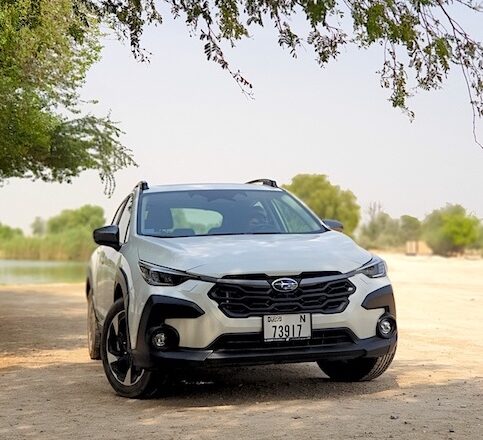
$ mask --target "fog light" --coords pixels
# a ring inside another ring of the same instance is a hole
[[[380,326],[381,333],[386,335],[392,332],[392,327],[391,322],[387,319],[383,319],[385,320],[381,321]]]
[[[396,323],[394,319],[390,316],[383,316],[379,321],[377,326],[378,332],[380,336],[385,338],[389,338],[392,336],[396,329]]]
[[[157,350],[171,350],[176,349],[179,345],[179,340],[180,340],[178,332],[172,327],[163,323],[162,325],[155,328],[151,328],[149,331],[150,343],[153,348]]]
[[[161,349],[166,347],[167,342],[168,338],[166,333],[163,331],[158,331],[152,335],[152,343],[155,348]]]

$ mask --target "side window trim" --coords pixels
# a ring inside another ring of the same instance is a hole
[[[126,204],[128,199],[131,196],[128,196],[123,200],[117,209],[112,220],[111,225],[118,225]]]
[[[126,243],[128,241],[128,237],[130,230],[131,221],[131,217],[130,218],[127,225],[126,232],[125,234],[123,243]],[[132,209],[131,211],[131,215],[132,215]]]
[[[126,211],[127,207],[131,204],[131,208],[127,214],[129,217],[126,225],[126,229],[122,237],[120,235],[120,244],[122,245],[126,243],[130,226],[132,214],[132,210],[134,198],[133,194],[132,193],[128,196],[127,196],[123,203],[123,206],[122,211],[119,216],[117,220],[117,225],[120,226],[120,223]]]

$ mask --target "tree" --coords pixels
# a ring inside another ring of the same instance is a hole
[[[479,237],[480,221],[474,216],[467,214],[466,210],[461,206],[448,204],[446,207],[432,211],[425,219],[423,223],[423,231],[424,237],[428,244],[435,254],[446,256],[463,252],[466,248],[475,244]]]
[[[300,174],[295,176],[290,184],[283,186],[288,190],[305,202],[320,218],[329,218],[343,221],[345,233],[351,234],[356,228],[360,218],[360,208],[354,195],[350,190],[343,190],[338,186],[332,185],[326,175],[308,174]]]
[[[362,226],[359,233],[358,240],[362,246],[372,248],[377,248],[381,249],[395,247],[399,246],[405,242],[402,236],[400,228],[400,222],[396,219],[392,218],[390,215],[383,211],[380,204],[373,202],[369,208],[369,221]]]
[[[31,226],[33,236],[43,236],[46,232],[47,227],[45,220],[40,217],[36,216]]]
[[[421,224],[420,220],[414,217],[407,215],[400,216],[399,225],[401,241],[405,242],[410,241],[416,241],[420,239],[421,235]]]
[[[483,225],[480,221],[480,224],[478,232],[478,237],[476,242],[471,247],[480,251],[483,257]]]
[[[402,109],[412,115],[407,105],[407,99],[413,90],[437,89],[441,87],[451,67],[460,68],[466,84],[474,118],[483,116],[483,47],[481,42],[475,41],[459,19],[464,11],[477,15],[483,12],[483,6],[475,0],[393,0],[389,1],[369,0],[303,0],[299,1],[279,0],[223,0],[219,1],[199,0],[166,0],[170,8],[167,13],[184,20],[192,35],[197,35],[203,43],[206,58],[217,63],[230,74],[245,92],[251,93],[251,83],[229,63],[225,55],[224,46],[233,47],[237,41],[249,37],[254,27],[272,24],[278,34],[278,45],[288,49],[293,57],[297,57],[297,49],[306,44],[313,48],[318,63],[324,67],[331,59],[336,59],[343,47],[350,44],[360,48],[367,48],[374,45],[381,48],[383,62],[379,71],[382,87],[390,90],[390,100],[393,106]],[[162,17],[157,3],[153,0],[75,0],[77,5],[87,5],[88,9],[103,18],[109,20],[119,33],[129,38],[134,54],[144,60],[145,54],[140,43],[143,30],[149,23],[162,24]],[[295,30],[294,15],[302,16],[301,30]]]
[[[11,239],[15,237],[19,237],[24,235],[21,229],[17,228],[13,228],[9,226],[0,224],[0,242],[3,242]]]
[[[90,233],[95,229],[104,225],[105,223],[104,213],[102,208],[98,206],[86,205],[74,210],[64,210],[58,215],[50,218],[47,223],[47,234],[58,234],[66,231],[86,228]]]
[[[108,192],[112,192],[114,185],[114,173],[121,168],[134,164],[130,151],[122,145],[119,139],[121,131],[109,117],[100,118],[90,114],[82,116],[79,107],[79,89],[84,83],[87,70],[99,57],[100,49],[97,17],[79,3],[73,4],[71,0],[0,0],[0,182],[13,177],[40,179],[44,181],[69,182],[83,171],[89,169],[98,170]]]

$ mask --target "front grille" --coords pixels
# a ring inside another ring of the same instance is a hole
[[[248,279],[240,277],[236,279],[230,278],[223,278],[209,291],[208,296],[217,303],[219,308],[226,316],[234,318],[244,318],[252,316],[260,316],[272,314],[295,313],[304,312],[330,314],[343,312],[349,303],[349,297],[357,289],[348,279],[332,272],[330,275],[324,274],[317,276],[311,274],[305,278],[303,274],[293,278],[300,284],[294,292],[279,292],[272,288],[271,282],[277,278],[265,276],[264,278]]]
[[[296,347],[324,347],[350,344],[354,342],[354,338],[348,329],[320,329],[313,330],[311,339],[283,341],[263,342],[263,336],[261,333],[227,334],[220,336],[214,343],[210,345],[209,349],[216,350],[235,350],[283,348]]]

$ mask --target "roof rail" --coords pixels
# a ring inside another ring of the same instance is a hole
[[[149,189],[148,185],[146,181],[140,181],[136,186],[136,188],[139,188],[141,192],[145,190]]]
[[[276,181],[268,179],[262,178],[261,179],[257,179],[250,181],[246,182],[246,184],[250,184],[261,183],[264,185],[276,188],[278,188]]]

